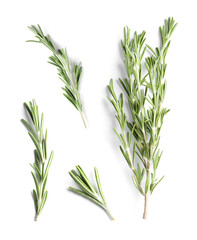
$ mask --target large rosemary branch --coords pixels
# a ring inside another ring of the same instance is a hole
[[[167,65],[165,61],[166,56],[170,43],[170,37],[177,25],[173,18],[168,18],[160,29],[161,43],[161,48],[152,49],[149,45],[145,45],[145,31],[138,35],[136,31],[133,38],[130,37],[130,28],[124,28],[124,41],[121,42],[124,55],[124,61],[128,77],[124,79],[119,79],[120,84],[124,90],[124,94],[126,98],[131,113],[127,116],[124,112],[123,107],[123,93],[120,94],[118,99],[115,93],[112,79],[107,87],[113,99],[109,99],[113,105],[116,111],[116,117],[119,123],[121,129],[121,133],[115,131],[122,145],[120,149],[122,153],[133,173],[132,178],[135,186],[144,197],[145,201],[143,218],[147,218],[148,210],[148,199],[157,185],[163,178],[157,179],[156,173],[162,153],[159,148],[160,132],[163,122],[164,116],[168,113],[169,109],[164,108],[163,105],[166,89],[166,85],[165,74]],[[144,59],[144,55],[148,48],[151,55]],[[146,70],[143,77],[143,64]],[[136,161],[135,157],[137,155],[140,161]],[[134,140],[132,143],[132,138],[134,135]],[[131,150],[132,149],[133,153],[131,156]]]
[[[98,205],[104,209],[112,221],[114,219],[109,210],[103,193],[100,180],[99,173],[96,167],[94,169],[95,175],[98,191],[94,188],[90,181],[80,166],[76,166],[76,167],[79,173],[78,174],[75,170],[71,170],[69,173],[70,175],[76,183],[80,188],[81,190],[71,187],[69,187],[70,190],[90,200]]]
[[[41,43],[49,49],[50,49],[53,55],[49,57],[49,63],[57,67],[59,79],[64,83],[64,87],[62,88],[64,92],[63,94],[74,106],[80,113],[81,116],[85,127],[87,127],[83,111],[82,110],[82,105],[80,97],[79,89],[79,85],[82,71],[82,67],[80,63],[79,64],[75,64],[71,68],[67,54],[66,48],[57,50],[51,40],[50,36],[48,35],[44,35],[43,31],[39,25],[37,25],[37,29],[34,25],[28,27],[35,35],[36,41],[34,40],[29,40],[26,42],[34,42]]]
[[[33,124],[33,126],[29,123],[23,119],[21,120],[28,130],[28,133],[34,144],[36,148],[34,151],[35,157],[35,162],[36,163],[30,164],[34,171],[31,172],[32,175],[35,183],[36,189],[37,190],[33,190],[33,197],[35,206],[36,214],[35,220],[37,221],[38,217],[40,214],[45,204],[48,194],[48,192],[49,191],[45,190],[48,177],[48,174],[51,163],[54,155],[53,150],[51,153],[48,160],[47,159],[47,129],[44,134],[43,124],[44,126],[44,115],[42,112],[40,120],[39,115],[38,107],[35,100],[31,101],[33,102],[29,102],[29,106],[25,103],[24,102],[24,106],[28,113],[30,117]]]

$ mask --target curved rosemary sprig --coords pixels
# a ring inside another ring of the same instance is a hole
[[[119,123],[122,132],[120,134],[115,131],[122,145],[120,149],[122,153],[133,173],[132,177],[134,184],[138,190],[145,198],[144,211],[143,218],[147,218],[148,208],[148,199],[157,185],[163,178],[157,180],[156,173],[162,153],[158,147],[160,139],[160,132],[163,122],[164,116],[170,111],[162,106],[165,97],[166,87],[165,73],[167,65],[165,61],[166,56],[170,43],[170,37],[177,25],[173,18],[168,18],[160,29],[161,43],[161,49],[157,48],[154,50],[148,45],[144,46],[145,40],[145,31],[138,35],[136,31],[133,40],[130,36],[130,28],[124,28],[124,41],[121,42],[124,55],[124,62],[128,77],[119,81],[124,91],[130,111],[130,114],[126,115],[123,109],[123,92],[118,99],[115,93],[113,86],[113,82],[111,79],[108,89],[112,97],[110,100],[114,107],[116,112],[116,117]],[[150,50],[151,56],[144,59],[144,54],[148,48]],[[142,76],[143,71],[142,70],[144,66],[147,72]],[[135,156],[137,155],[140,160],[136,163]],[[142,182],[145,175],[145,183]],[[134,140],[132,143],[132,138],[134,135]],[[131,156],[131,149],[132,148],[133,153]]]
[[[34,151],[35,157],[35,163],[31,164],[30,164],[34,171],[31,172],[32,175],[35,183],[36,189],[37,190],[33,190],[33,196],[35,207],[36,213],[35,220],[37,221],[38,217],[40,214],[45,204],[48,195],[48,191],[46,190],[45,190],[48,177],[48,174],[51,163],[53,158],[54,152],[52,151],[47,161],[47,128],[44,135],[44,131],[43,129],[44,121],[44,116],[43,112],[41,115],[41,119],[39,119],[39,114],[38,107],[35,100],[29,102],[29,106],[25,103],[24,102],[24,106],[28,113],[30,117],[33,124],[33,126],[29,123],[23,119],[21,120],[28,130],[28,133],[34,144],[36,148]]]
[[[70,190],[90,200],[98,205],[104,209],[112,221],[114,219],[109,210],[103,193],[100,181],[99,173],[96,167],[94,169],[95,176],[97,185],[98,191],[95,189],[82,169],[78,164],[76,167],[78,171],[78,174],[75,170],[71,170],[69,173],[70,175],[76,183],[81,189],[81,190],[71,187],[69,187]]]
[[[49,57],[49,63],[57,67],[59,79],[64,83],[64,87],[62,88],[64,92],[63,94],[74,106],[80,113],[81,116],[85,127],[87,128],[86,123],[82,109],[82,105],[80,97],[79,89],[79,85],[82,71],[82,67],[80,63],[73,66],[71,70],[70,66],[69,61],[67,54],[66,48],[56,50],[51,40],[49,35],[44,35],[42,30],[40,26],[38,25],[37,24],[37,28],[32,25],[27,27],[35,34],[35,38],[37,38],[37,41],[33,40],[29,40],[26,42],[34,42],[41,43],[49,49],[50,49],[53,54],[53,55]]]

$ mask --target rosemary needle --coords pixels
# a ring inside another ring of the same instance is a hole
[[[29,40],[26,42],[34,42],[41,43],[45,46],[51,51],[53,55],[49,57],[49,63],[53,65],[57,68],[58,72],[59,79],[64,83],[64,87],[62,87],[63,92],[64,91],[63,95],[70,101],[75,108],[79,111],[85,127],[86,129],[87,125],[86,122],[82,108],[82,105],[79,91],[79,87],[82,71],[82,67],[80,63],[78,64],[74,64],[71,68],[67,54],[66,48],[56,50],[56,49],[49,36],[50,35],[44,35],[43,31],[39,25],[35,26],[31,25],[32,26],[28,26],[28,27],[35,35],[36,40]]]

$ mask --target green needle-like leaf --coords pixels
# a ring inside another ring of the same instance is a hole
[[[49,158],[46,169],[45,170],[44,177],[43,178],[43,182],[45,179],[48,175],[49,169],[51,165],[53,159],[54,153],[53,151],[52,151]]]
[[[79,190],[72,187],[69,187],[70,190],[88,199],[95,203],[103,208],[104,208],[103,204],[99,201],[92,197],[86,194],[82,191]]]
[[[37,195],[35,190],[33,190],[33,196],[36,213],[38,210],[38,206],[37,203],[38,205],[38,200]]]
[[[40,170],[36,164],[32,164],[34,165],[30,164],[31,166],[34,170],[39,178],[40,180],[41,178],[41,174]]]
[[[23,119],[21,119],[21,121],[27,128],[31,133],[32,134],[36,141],[39,141],[36,133],[30,125]]]
[[[100,180],[99,173],[96,167],[94,168],[95,174],[95,175],[97,183],[98,188],[100,195],[102,198],[104,203],[106,203],[106,202],[102,189]]]
[[[42,152],[41,148],[40,147],[39,142],[36,140],[31,132],[28,132],[28,133],[32,140],[38,152],[39,156],[41,160],[43,159]]]
[[[70,175],[73,179],[84,192],[90,196],[94,197],[94,195],[95,197],[94,192],[92,192],[86,184],[87,183],[83,182],[79,176],[77,176],[71,172],[69,172]]]
[[[78,171],[80,174],[80,175],[84,182],[85,182],[92,192],[95,192],[95,190],[91,183],[82,169],[78,164],[76,167]]]
[[[46,191],[43,196],[42,199],[42,201],[39,213],[39,215],[42,210],[44,206],[47,199],[48,193],[48,191]]]

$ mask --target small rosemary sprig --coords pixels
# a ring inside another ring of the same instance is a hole
[[[99,173],[96,167],[94,169],[95,176],[97,185],[98,191],[95,189],[82,169],[78,164],[76,167],[79,173],[78,174],[75,170],[71,170],[69,173],[70,175],[76,183],[81,189],[81,190],[71,187],[69,187],[70,190],[90,200],[98,205],[104,209],[112,221],[113,220],[114,220],[108,208],[102,189],[100,180]]]
[[[124,79],[119,79],[129,106],[130,114],[126,115],[123,109],[123,92],[118,99],[115,93],[112,79],[108,87],[109,91],[112,97],[110,100],[114,107],[116,112],[116,117],[119,123],[121,129],[121,133],[115,131],[122,145],[120,149],[122,153],[133,173],[132,177],[134,184],[138,190],[145,198],[144,211],[143,218],[147,218],[148,210],[148,200],[154,189],[163,178],[163,177],[158,180],[156,176],[156,171],[158,167],[162,153],[159,148],[160,133],[164,117],[169,111],[169,110],[163,107],[163,103],[166,90],[166,85],[165,74],[167,65],[165,61],[166,56],[170,43],[170,38],[177,25],[173,18],[168,18],[160,29],[161,43],[161,48],[152,49],[149,45],[145,45],[145,31],[138,35],[136,31],[132,40],[129,27],[124,28],[124,41],[121,42],[124,55],[124,62],[128,77]],[[148,48],[151,55],[144,59],[144,54]],[[136,154],[140,160],[136,163]],[[131,140],[134,135],[134,141]],[[130,153],[132,148],[133,154]],[[143,75],[144,69],[145,69],[144,77]]]
[[[87,127],[84,115],[82,109],[82,105],[80,97],[79,89],[79,85],[82,71],[82,67],[80,63],[79,64],[75,64],[71,68],[67,54],[66,48],[56,50],[55,46],[53,44],[49,35],[44,35],[43,31],[39,25],[37,25],[37,29],[35,26],[32,25],[27,27],[35,34],[35,38],[37,38],[37,40],[29,40],[26,42],[34,42],[41,43],[49,49],[50,49],[53,54],[53,55],[49,57],[49,63],[57,67],[59,79],[64,83],[64,87],[62,88],[64,92],[63,94],[75,107],[80,113],[81,116],[85,127]]]
[[[33,190],[33,196],[35,207],[36,213],[35,220],[37,221],[38,217],[40,214],[44,206],[47,199],[48,194],[48,190],[45,190],[48,177],[49,169],[52,162],[53,157],[54,153],[53,150],[51,153],[48,160],[47,159],[47,128],[44,135],[44,116],[43,112],[41,115],[41,119],[39,119],[39,112],[38,107],[35,100],[31,101],[33,102],[30,101],[28,107],[27,103],[24,103],[24,106],[28,113],[30,117],[33,124],[33,126],[29,123],[23,119],[21,120],[28,130],[28,133],[34,144],[36,148],[34,151],[35,159],[35,163],[31,164],[30,164],[34,171],[31,172],[32,175],[35,183],[36,189],[37,190]]]

